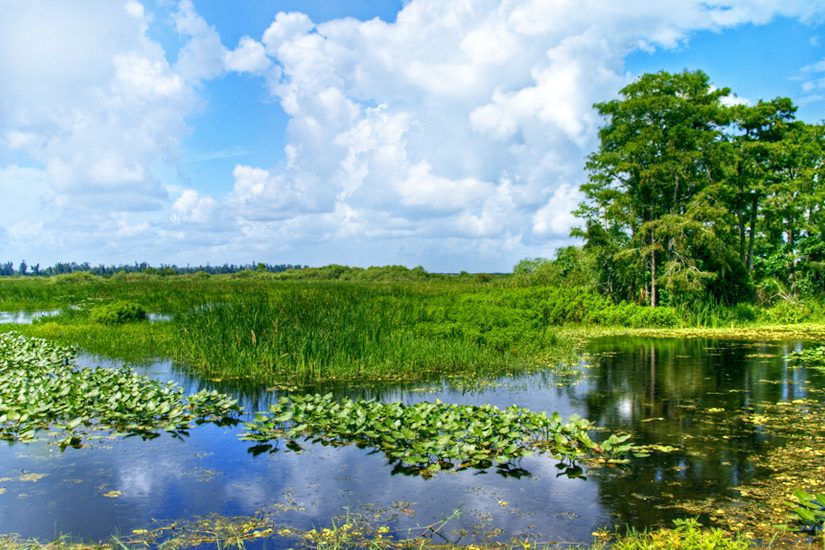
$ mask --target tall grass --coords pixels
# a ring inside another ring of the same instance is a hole
[[[415,379],[438,373],[491,371],[511,366],[524,358],[516,352],[498,350],[459,335],[427,336],[418,331],[429,300],[444,301],[444,295],[425,295],[411,287],[350,284],[325,284],[321,285],[279,286],[275,292],[235,295],[227,302],[201,306],[176,317],[174,324],[178,333],[177,358],[194,364],[208,374],[230,377],[249,376],[303,382],[340,379]]]
[[[83,274],[87,277],[22,278],[0,279],[0,310],[61,309],[62,313],[20,331],[79,345],[93,352],[130,360],[159,356],[175,358],[215,378],[248,378],[302,383],[332,380],[413,380],[440,374],[482,374],[553,362],[572,356],[574,342],[559,329],[564,326],[654,328],[746,326],[822,320],[825,308],[821,303],[792,304],[781,303],[765,308],[744,304],[728,307],[706,301],[654,308],[628,303],[615,304],[589,289],[551,287],[511,287],[476,283],[470,278],[395,283],[274,281],[272,277],[186,276],[166,278],[136,274],[106,279]],[[175,317],[169,323],[130,323],[107,326],[96,322],[93,312],[122,300],[151,313],[164,313]]]

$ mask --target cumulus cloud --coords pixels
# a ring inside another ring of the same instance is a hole
[[[11,148],[25,153],[45,166],[52,188],[78,207],[99,208],[98,194],[103,194],[106,207],[135,209],[134,196],[140,195],[139,208],[159,208],[166,195],[161,184],[153,174],[152,165],[159,160],[176,158],[179,142],[187,131],[184,117],[193,107],[193,92],[169,65],[160,45],[146,37],[149,21],[141,5],[135,2],[122,3],[91,0],[83,3],[25,2],[13,0],[0,5],[0,49],[18,54],[0,56],[0,80],[10,84],[10,94],[3,93],[0,121],[0,137]]]
[[[222,44],[220,37],[214,26],[209,25],[203,18],[198,15],[191,0],[181,0],[174,16],[174,21],[179,34],[189,39],[179,53],[175,68],[185,79],[196,82],[201,80],[213,78],[221,74],[224,69],[224,60],[227,55],[227,51]]]
[[[263,73],[271,66],[271,62],[267,56],[263,45],[248,36],[244,36],[240,40],[236,49],[225,54],[224,61],[226,68],[231,71],[257,73]]]
[[[654,50],[682,45],[698,30],[719,30],[747,22],[764,23],[779,14],[807,18],[822,12],[823,6],[800,1],[788,3],[732,1],[721,4],[684,0],[663,4],[610,2],[606,0],[550,3],[536,0],[459,3],[442,0],[415,0],[406,4],[393,23],[347,19],[315,24],[303,13],[279,13],[261,38],[265,51],[280,68],[279,79],[269,81],[269,90],[290,116],[288,162],[281,170],[238,165],[233,196],[237,216],[251,228],[257,223],[271,232],[274,216],[291,220],[293,230],[308,218],[329,229],[325,237],[388,236],[402,228],[405,238],[473,240],[483,238],[499,244],[499,254],[514,254],[538,243],[564,240],[577,220],[569,213],[578,205],[585,157],[594,147],[599,120],[591,104],[609,99],[633,76],[624,74],[623,57],[636,49]]]
[[[0,55],[0,77],[4,90],[0,97],[0,152],[7,151],[39,168],[0,167],[0,186],[4,187],[2,206],[13,204],[5,199],[17,198],[15,211],[32,214],[25,223],[12,212],[2,220],[12,240],[40,251],[91,250],[100,258],[100,251],[118,249],[120,258],[127,244],[149,239],[143,247],[150,250],[160,229],[155,225],[169,206],[168,184],[162,181],[156,167],[177,164],[180,144],[190,133],[185,118],[201,107],[197,89],[203,80],[222,73],[225,53],[217,32],[196,13],[190,1],[183,0],[165,16],[173,21],[184,44],[173,66],[161,45],[150,37],[150,28],[156,17],[137,1],[90,0],[78,2],[8,0],[0,3],[0,50],[15,55]],[[174,211],[180,220],[198,219],[213,199],[206,199],[186,212]]]
[[[469,266],[482,253],[490,265],[509,267],[520,257],[552,254],[552,247],[563,244],[576,220],[569,214],[579,201],[585,156],[595,147],[599,121],[591,104],[613,98],[630,77],[623,67],[627,53],[681,47],[699,30],[722,30],[746,23],[763,24],[778,16],[812,19],[825,13],[821,0],[752,0],[647,2],[510,0],[410,0],[392,22],[346,18],[316,24],[303,13],[278,13],[261,36],[242,36],[233,50],[225,47],[216,28],[199,14],[192,0],[179,0],[167,13],[153,14],[137,1],[87,0],[78,4],[47,0],[8,0],[0,3],[0,51],[20,53],[0,56],[0,153],[23,155],[35,164],[34,172],[0,165],[0,186],[11,178],[34,182],[56,221],[31,229],[45,243],[83,242],[91,250],[111,251],[128,246],[130,255],[162,243],[170,253],[191,246],[193,258],[235,250],[303,251],[298,261],[344,261],[348,247],[375,255],[352,263],[427,263],[430,257],[442,268]],[[223,191],[169,183],[162,174],[175,170],[190,129],[186,118],[204,107],[203,86],[231,72],[253,74],[289,116],[284,160],[275,166],[238,163]],[[165,52],[150,30],[162,19],[173,24],[182,47],[176,52]],[[810,92],[820,89],[821,67],[808,68]],[[4,225],[9,235],[22,235],[18,220]]]
[[[217,201],[207,196],[201,196],[195,189],[185,189],[173,205],[173,213],[171,218],[173,222],[183,222],[206,223],[211,221],[218,205]]]

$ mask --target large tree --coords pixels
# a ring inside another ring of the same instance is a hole
[[[704,72],[684,72],[676,74],[661,72],[644,75],[620,91],[621,98],[594,106],[607,122],[599,131],[600,147],[588,160],[589,182],[582,186],[586,199],[575,214],[587,220],[585,229],[573,232],[586,240],[585,247],[598,246],[602,252],[609,251],[602,259],[603,276],[621,282],[622,289],[631,295],[621,297],[645,300],[654,308],[657,304],[662,284],[673,293],[702,291],[706,280],[715,277],[718,269],[725,269],[730,263],[731,253],[725,233],[729,230],[728,211],[713,188],[725,180],[727,164],[724,129],[729,123],[729,111],[721,102],[731,92],[726,88],[714,90]],[[707,259],[715,262],[715,270],[706,269]]]

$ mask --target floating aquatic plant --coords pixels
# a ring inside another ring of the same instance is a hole
[[[171,383],[164,384],[139,375],[127,368],[115,369],[78,367],[74,362],[77,348],[58,346],[39,338],[25,338],[14,332],[0,334],[0,440],[27,442],[33,440],[46,429],[56,431],[60,448],[82,446],[83,435],[101,429],[126,435],[136,435],[146,438],[157,437],[161,429],[177,437],[184,436],[193,422],[232,422],[240,410],[235,400],[214,391],[202,391],[184,398],[183,389]]]
[[[788,353],[788,360],[802,362],[806,367],[821,369],[825,368],[825,346],[819,346],[814,348]]]
[[[256,454],[280,450],[277,441],[284,440],[286,450],[301,451],[301,441],[339,446],[354,444],[359,447],[377,449],[384,453],[394,467],[393,473],[413,474],[428,477],[443,469],[486,469],[495,465],[502,475],[520,476],[528,473],[513,464],[518,459],[538,452],[573,461],[589,456],[601,455],[618,462],[618,456],[630,450],[629,435],[612,435],[600,444],[593,441],[588,434],[592,424],[576,415],[564,423],[557,412],[550,416],[514,406],[501,410],[491,405],[473,406],[424,402],[411,405],[347,399],[336,401],[331,395],[316,395],[282,397],[279,403],[270,405],[269,413],[257,413],[253,422],[246,423],[242,439],[257,442],[249,451]],[[581,473],[581,469],[571,464],[571,470]]]

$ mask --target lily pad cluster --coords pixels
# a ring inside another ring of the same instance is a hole
[[[165,431],[177,437],[184,435],[193,422],[236,422],[240,410],[236,400],[214,391],[202,391],[184,398],[183,389],[171,383],[164,384],[139,375],[127,368],[116,369],[79,367],[75,364],[76,348],[58,346],[43,339],[25,338],[14,332],[0,334],[0,440],[28,442],[37,438],[45,429],[53,432],[61,448],[82,446],[84,435],[100,429],[120,434],[153,438]]]
[[[819,346],[814,348],[806,349],[800,351],[792,352],[788,355],[788,360],[801,362],[807,367],[819,369],[825,369],[825,346]]]
[[[338,446],[354,444],[362,448],[372,448],[383,452],[394,466],[394,473],[416,474],[428,477],[441,470],[485,469],[497,465],[499,473],[516,475],[519,470],[511,468],[513,461],[536,452],[549,454],[557,458],[574,460],[605,454],[611,459],[630,450],[629,435],[612,435],[600,444],[592,440],[588,433],[592,426],[588,420],[573,416],[565,424],[557,412],[550,416],[514,406],[502,410],[491,405],[474,406],[425,402],[408,405],[399,402],[387,403],[346,399],[337,402],[330,394],[282,397],[278,403],[270,405],[269,412],[256,414],[253,422],[246,423],[242,439],[257,442],[249,451],[255,454],[280,450],[276,442],[283,439],[288,450],[301,451],[300,440]]]

